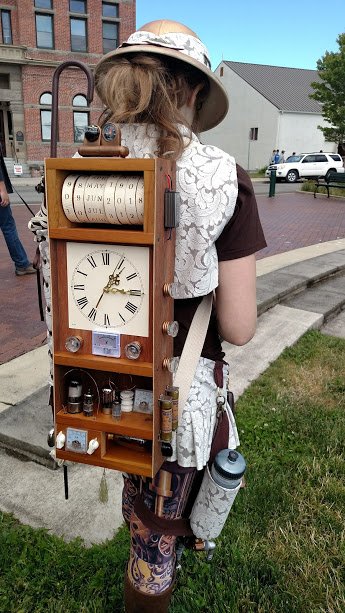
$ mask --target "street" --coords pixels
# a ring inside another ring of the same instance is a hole
[[[278,194],[284,193],[299,192],[301,189],[302,181],[298,181],[300,182],[292,183],[280,182],[276,182],[275,191]],[[260,195],[268,195],[270,186],[269,181],[266,177],[261,179],[257,179],[253,180],[253,185],[255,194]]]
[[[40,182],[40,178],[38,176],[37,181],[34,185],[21,185],[14,183],[14,188],[22,197],[26,201],[28,205],[36,204],[40,204],[41,200],[41,195],[36,192],[35,185]],[[269,195],[269,183],[268,179],[264,178],[262,179],[255,179],[253,182],[254,192],[258,195]],[[301,182],[290,184],[283,182],[279,183],[276,183],[276,193],[279,194],[300,191]],[[23,204],[15,191],[11,196],[11,204]]]

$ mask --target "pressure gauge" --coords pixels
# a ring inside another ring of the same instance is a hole
[[[139,358],[142,348],[140,343],[136,341],[133,341],[125,346],[125,354],[128,359],[130,359],[134,360]]]
[[[81,347],[83,343],[83,341],[80,337],[76,336],[68,336],[65,342],[65,348],[69,351],[73,353],[77,352]]]

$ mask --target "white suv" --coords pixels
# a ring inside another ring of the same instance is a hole
[[[287,182],[295,182],[300,178],[326,176],[331,172],[344,172],[343,161],[340,155],[335,153],[326,153],[321,152],[315,153],[300,154],[288,157],[284,163],[270,164],[266,171],[266,176],[270,177],[272,170],[276,170],[276,179],[283,179]]]

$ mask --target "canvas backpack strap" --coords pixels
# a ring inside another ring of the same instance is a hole
[[[174,378],[174,386],[179,387],[179,422],[181,419],[183,409],[186,403],[196,370],[197,366],[205,340],[211,313],[213,298],[213,292],[203,298],[194,315],[184,346],[179,362],[178,368]]]

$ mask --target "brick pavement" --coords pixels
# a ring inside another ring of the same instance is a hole
[[[288,193],[276,195],[273,199],[261,195],[257,196],[260,215],[268,246],[257,254],[258,259],[322,242],[345,238],[345,200],[340,198],[327,199],[321,196],[316,199],[309,193]],[[45,342],[45,324],[40,321],[38,306],[35,276],[15,277],[12,262],[10,258],[2,235],[0,235],[0,273],[1,295],[0,352],[0,365],[39,346]],[[35,247],[32,235],[27,228],[27,223],[31,215],[24,206],[12,206],[19,233],[30,258],[34,257]],[[35,211],[38,207],[32,206]]]
[[[326,198],[319,195],[315,200],[312,193],[300,192],[292,192],[278,195],[272,198],[259,195],[257,197],[259,211],[266,238],[267,246],[256,255],[258,259],[299,248],[309,246],[321,242],[331,241],[345,237],[345,200],[341,198]]]
[[[0,233],[0,297],[1,311],[0,334],[0,364],[5,363],[16,357],[40,346],[45,342],[46,334],[45,323],[40,321],[37,294],[36,275],[17,277],[14,271],[14,265],[9,255],[2,233]],[[17,226],[18,232],[30,260],[34,257],[36,249],[32,233],[27,229],[27,224],[31,216],[26,207],[13,205],[12,210]],[[33,211],[37,211],[39,207],[30,205]]]

